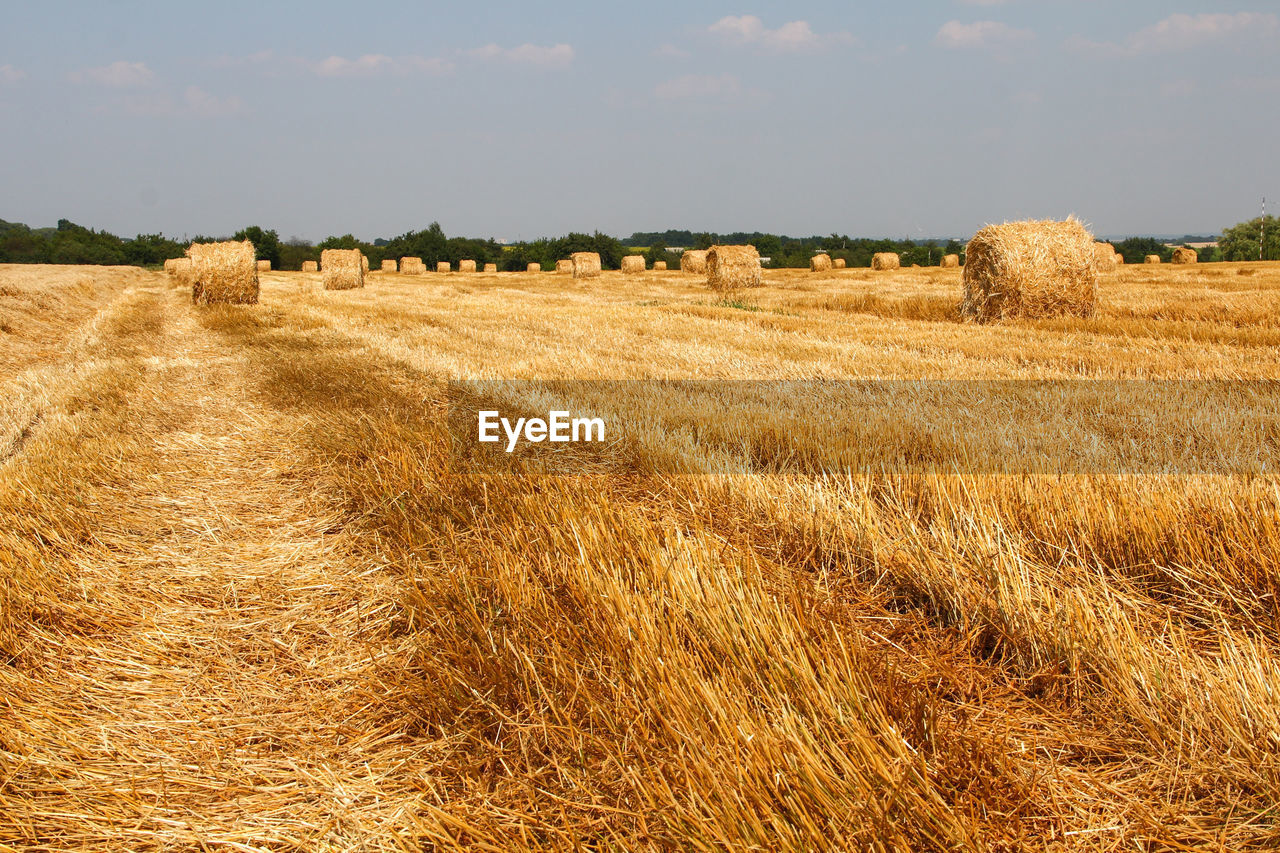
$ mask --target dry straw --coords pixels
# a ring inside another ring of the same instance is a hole
[[[484,266],[484,273],[497,273],[497,267],[495,263],[486,263]]]
[[[847,263],[846,259],[842,258],[836,258],[832,260],[833,268],[836,269],[847,269]]]
[[[164,260],[164,269],[165,273],[174,274],[178,258],[172,258]]]
[[[204,304],[223,303],[257,304],[259,296],[259,285],[254,245],[249,241],[193,244],[186,250],[192,264],[191,269],[193,302]]]
[[[874,253],[870,267],[874,270],[885,271],[899,270],[901,266],[900,256],[895,253]]]
[[[308,260],[302,263],[302,272],[319,272],[319,265],[317,261]]]
[[[816,272],[827,272],[833,270],[833,262],[829,255],[825,253],[821,253],[811,257],[811,271]]]
[[[1063,315],[1092,316],[1097,303],[1098,274],[1092,236],[1079,221],[1072,218],[1065,221],[1026,221],[987,226],[978,232],[968,244],[963,278],[965,290],[961,310],[964,315],[984,321],[1015,317],[1039,318]]]
[[[943,257],[940,266],[943,268],[960,268],[960,259],[958,254],[948,254]]]
[[[761,286],[762,273],[759,253],[753,245],[743,246],[714,246],[707,252],[708,284],[712,289],[720,291],[732,291],[743,288],[752,288]]]
[[[630,255],[623,258],[621,264],[621,272],[628,274],[637,274],[646,272],[646,262],[644,257],[640,255]]]
[[[1157,265],[1163,263],[1160,255],[1153,254],[1151,255],[1147,255],[1145,259],[1145,264],[1150,264]]]
[[[381,263],[381,272],[398,272],[397,262],[394,260],[383,260]]]
[[[321,253],[321,268],[323,275],[323,285],[325,290],[340,290],[362,288],[364,284],[364,257],[358,250],[326,249]]]
[[[681,272],[686,273],[701,274],[705,274],[707,270],[707,252],[702,250],[690,250],[684,252],[681,257]]]
[[[572,273],[573,269],[573,260],[563,259],[556,262],[555,273]]]
[[[1104,273],[1115,272],[1117,265],[1116,256],[1116,252],[1111,243],[1095,242],[1094,247],[1097,268],[1099,272]]]
[[[181,286],[192,286],[193,280],[193,267],[191,259],[187,257],[174,259],[171,273]]]
[[[572,274],[574,279],[592,278],[600,276],[602,268],[599,254],[595,252],[577,252],[571,254],[572,268]]]
[[[526,270],[529,273],[541,273],[541,267],[540,263],[534,262],[528,264]]]
[[[256,263],[256,268],[258,272],[267,272],[271,271],[271,262],[268,260],[258,260]]]
[[[438,273],[447,273],[451,272],[451,266],[450,262],[442,261],[438,261],[436,269]]]
[[[458,271],[462,273],[475,273],[477,270],[477,262],[474,260],[463,260],[459,262]]]
[[[401,274],[420,275],[425,274],[427,270],[424,261],[419,257],[408,256],[400,258],[400,270]]]
[[[1198,264],[1198,253],[1194,250],[1189,248],[1181,247],[1174,250],[1172,258],[1172,263],[1177,264]]]
[[[668,263],[665,261],[655,261],[653,265],[653,271],[668,271]]]
[[[363,274],[368,274],[370,270],[369,262],[367,256],[363,255],[363,253],[360,253],[360,261],[361,269]]]

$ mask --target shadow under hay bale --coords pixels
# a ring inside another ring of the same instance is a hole
[[[602,268],[599,254],[594,252],[578,252],[571,254],[572,270],[573,279],[595,278],[601,275]]]
[[[891,271],[900,269],[901,265],[900,255],[894,253],[877,253],[872,256],[871,269],[881,271]]]
[[[355,289],[364,287],[364,265],[361,260],[366,260],[358,250],[326,249],[321,253],[321,269],[323,276],[323,286],[325,290],[342,290]]]
[[[979,231],[968,244],[963,279],[965,288],[960,314],[983,322],[1018,317],[1093,316],[1097,300],[1098,276],[1093,238],[1080,222],[1073,218],[1065,221],[1026,221],[987,226]]]
[[[252,242],[225,242],[192,244],[187,251],[191,264],[192,296],[194,304],[257,304],[259,297],[259,284],[255,250]]]
[[[811,259],[810,268],[812,272],[830,272],[833,268],[833,262],[828,254],[823,253],[815,255]]]
[[[760,287],[762,278],[762,273],[759,253],[753,245],[743,246],[714,246],[707,252],[708,284],[712,289],[719,291],[733,291],[738,289]]]
[[[621,264],[621,271],[626,274],[640,274],[646,272],[646,262],[644,257],[640,255],[630,255],[623,258]]]
[[[705,274],[707,270],[707,262],[706,258],[707,252],[702,250],[690,250],[684,252],[681,257],[680,269],[682,273],[701,274]]]

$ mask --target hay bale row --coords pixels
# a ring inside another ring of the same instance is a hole
[[[871,269],[881,271],[891,271],[901,269],[901,263],[900,256],[896,253],[875,253],[872,258]]]
[[[317,261],[308,260],[302,263],[302,272],[319,272],[319,265]]]
[[[628,255],[623,258],[621,264],[621,271],[626,274],[639,274],[646,272],[646,262],[644,257],[640,255]]]
[[[816,272],[830,272],[833,268],[833,263],[831,257],[825,253],[819,253],[811,258],[811,271]]]
[[[1182,265],[1193,265],[1198,263],[1198,253],[1194,250],[1189,248],[1181,247],[1174,250],[1172,258],[1172,263]]]
[[[968,244],[963,278],[965,291],[961,310],[963,315],[982,321],[1019,317],[1038,318],[1065,315],[1088,317],[1095,312],[1098,285],[1097,256],[1092,236],[1079,221],[1071,218],[1065,221],[1026,221],[987,226],[979,231]]]
[[[743,288],[760,287],[762,276],[760,257],[756,247],[749,245],[743,246],[714,246],[707,251],[708,285],[713,289],[720,291],[732,291]]]
[[[359,250],[326,249],[322,251],[320,264],[323,275],[324,290],[344,290],[364,287],[364,277],[367,261]]]
[[[563,259],[556,262],[555,273],[572,273],[573,269],[573,260]]]
[[[943,257],[940,264],[941,268],[960,268],[960,259],[958,254],[948,254]]]
[[[690,250],[684,252],[681,257],[681,272],[695,274],[705,274],[707,271],[707,252],[702,250]]]
[[[594,252],[577,252],[571,254],[572,270],[572,278],[577,279],[595,278],[601,275],[602,266],[599,254]]]
[[[541,273],[541,267],[540,263],[534,262],[528,264],[526,270],[529,273]]]
[[[223,303],[244,304],[257,304],[259,296],[259,285],[255,250],[251,241],[209,243],[194,243],[186,250],[191,262],[192,302],[199,304]]]
[[[668,263],[665,261],[655,261],[653,265],[653,271],[668,271]]]
[[[1146,264],[1150,264],[1157,265],[1163,263],[1160,255],[1153,254],[1151,255],[1147,255],[1144,262]]]

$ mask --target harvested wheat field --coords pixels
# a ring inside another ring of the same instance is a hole
[[[1280,844],[1280,492],[1276,487],[1275,387],[1251,380],[1280,379],[1280,264],[1128,265],[1099,280],[1092,315],[963,322],[960,269],[763,271],[760,286],[727,299],[677,270],[638,277],[606,270],[585,287],[563,277],[523,273],[421,282],[385,275],[359,289],[325,290],[318,274],[275,272],[261,278],[260,305],[194,305],[178,278],[131,268],[0,266],[0,851],[760,850],[1269,850]],[[602,417],[607,440],[545,453],[471,444],[478,407],[531,415],[559,406]],[[1030,450],[1048,462],[1021,470]]]

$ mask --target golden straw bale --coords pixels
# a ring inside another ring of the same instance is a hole
[[[653,271],[668,271],[668,263],[665,261],[655,261],[653,265]]]
[[[572,276],[576,279],[600,277],[602,268],[600,256],[595,252],[576,252],[571,254],[572,268]]]
[[[174,259],[172,271],[173,277],[183,286],[191,286],[193,281],[193,268],[191,259],[187,257]]]
[[[1065,221],[1026,221],[987,226],[979,231],[968,244],[963,277],[965,291],[961,310],[964,315],[984,321],[1015,317],[1041,318],[1062,315],[1091,317],[1097,306],[1098,274],[1092,236],[1078,220],[1070,218]]]
[[[381,263],[380,271],[385,272],[397,272],[399,268],[395,260],[384,260]]]
[[[368,274],[370,270],[369,262],[367,256],[363,255],[363,253],[360,253],[360,262],[361,266],[362,274]]]
[[[458,271],[461,273],[475,273],[477,270],[477,262],[474,260],[460,260],[458,267]]]
[[[192,292],[194,302],[203,304],[222,303],[256,304],[259,297],[259,285],[254,245],[250,241],[193,244],[186,250],[191,262]]]
[[[899,270],[901,266],[900,256],[896,253],[874,253],[870,268],[874,270],[885,271]]]
[[[541,273],[541,267],[540,263],[534,262],[532,263],[528,263],[526,271],[529,273]]]
[[[1177,264],[1198,264],[1198,253],[1194,250],[1189,248],[1181,247],[1174,250],[1172,258],[1172,263]]]
[[[258,272],[267,272],[271,271],[271,262],[268,260],[258,260],[256,263],[256,268]]]
[[[164,260],[164,269],[165,273],[174,274],[176,265],[178,258],[172,258]]]
[[[836,269],[847,269],[847,263],[846,259],[842,258],[836,258],[832,260],[833,268]]]
[[[447,273],[451,272],[451,266],[450,262],[444,261],[439,261],[436,268],[438,273]]]
[[[646,262],[644,257],[640,255],[628,255],[623,258],[621,264],[621,272],[628,274],[633,274],[644,273],[646,270]]]
[[[833,270],[833,262],[829,255],[825,253],[821,253],[811,257],[811,271],[816,272],[827,272]]]
[[[1152,264],[1157,265],[1162,263],[1161,255],[1153,254],[1151,255],[1147,255],[1145,259],[1145,264]]]
[[[572,273],[573,269],[573,260],[563,259],[556,262],[555,273]]]
[[[1116,252],[1113,245],[1109,243],[1095,242],[1094,247],[1097,268],[1100,273],[1109,273],[1116,271]]]
[[[731,291],[743,288],[760,287],[762,274],[759,252],[753,245],[738,246],[714,246],[707,251],[708,284],[712,289],[720,291]]]
[[[943,257],[940,264],[941,268],[960,268],[960,259],[958,254],[948,254]]]
[[[401,258],[399,264],[399,269],[402,274],[417,275],[424,275],[427,271],[426,265],[420,257],[407,256]]]
[[[681,257],[681,264],[680,268],[682,273],[706,274],[707,268],[706,251],[700,250],[690,250],[684,252]]]
[[[497,273],[497,267],[495,263],[485,263],[483,271],[486,273]]]
[[[302,272],[319,272],[319,265],[317,261],[308,260],[302,263]]]
[[[321,253],[321,270],[323,274],[324,290],[340,290],[362,288],[364,284],[364,257],[358,250],[326,249]]]

